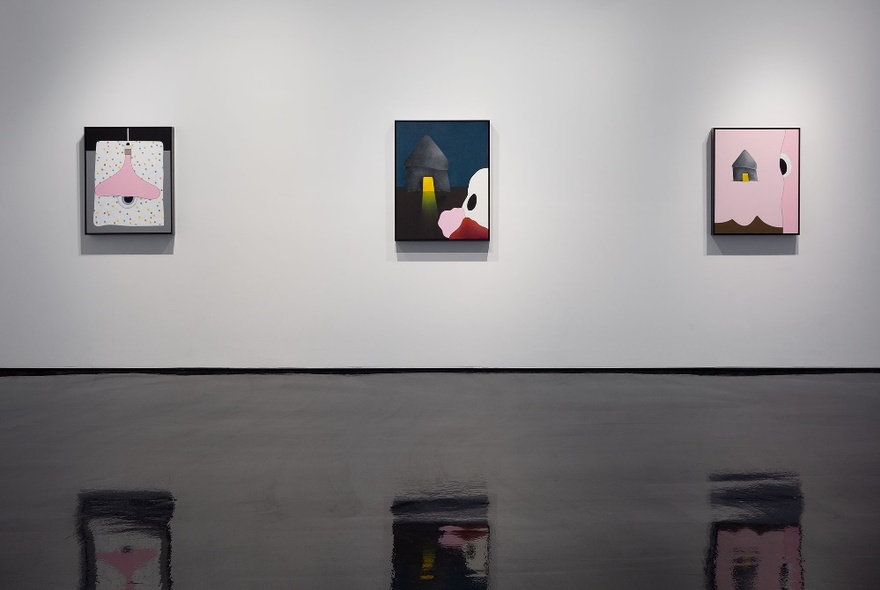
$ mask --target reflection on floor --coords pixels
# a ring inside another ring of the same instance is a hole
[[[488,586],[489,545],[488,498],[483,496],[399,499],[392,505],[393,522],[392,590],[436,589],[485,590]]]
[[[169,524],[174,508],[174,500],[169,492],[106,490],[80,493],[78,515],[80,540],[82,548],[82,590],[168,590],[171,584],[170,569],[170,531]]]
[[[166,590],[173,573],[174,589],[320,590],[433,588],[706,590],[776,590],[876,588],[880,573],[875,547],[880,546],[880,374],[725,376],[603,374],[403,373],[354,375],[190,375],[112,374],[0,378],[0,590],[72,589],[82,574],[85,590]]]
[[[714,487],[709,496],[715,518],[712,524],[707,564],[707,585],[710,590],[800,590],[804,589],[801,549],[801,516],[803,509],[803,498],[799,480],[795,474],[787,472],[751,473],[721,473],[709,475]]]

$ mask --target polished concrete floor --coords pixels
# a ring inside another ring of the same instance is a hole
[[[442,577],[461,574],[437,570],[434,580],[409,580],[392,557],[397,529],[391,507],[409,501],[449,500],[448,522],[461,524],[455,503],[479,501],[483,531],[488,528],[488,569],[475,577],[494,589],[705,589],[740,574],[707,558],[718,549],[717,524],[739,518],[713,497],[732,481],[782,481],[799,495],[785,517],[796,532],[802,576],[787,587],[814,590],[876,588],[880,583],[880,374],[726,376],[595,374],[418,373],[361,375],[82,375],[0,378],[0,589],[75,588],[97,558],[83,551],[81,493],[167,493],[174,497],[168,562],[175,589],[344,589],[400,587],[472,587]],[[422,569],[440,567],[426,556]],[[764,588],[754,580],[741,587]],[[774,497],[754,500],[772,505]]]

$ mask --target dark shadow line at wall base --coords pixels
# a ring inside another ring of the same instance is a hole
[[[353,367],[321,368],[301,368],[213,367],[115,368],[0,368],[0,377],[20,376],[84,375],[99,374],[147,374],[188,376],[193,375],[294,374],[336,375],[397,374],[431,373],[488,374],[630,374],[663,375],[729,376],[842,374],[867,374],[880,373],[880,367],[681,367],[659,368],[551,368],[451,367],[398,368],[386,367],[369,368]]]

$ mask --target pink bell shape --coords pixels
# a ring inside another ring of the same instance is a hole
[[[135,583],[132,579],[135,572],[143,567],[157,556],[158,552],[154,549],[145,549],[126,547],[120,551],[96,553],[96,557],[119,571],[126,580],[125,590],[134,590]]]
[[[159,197],[161,192],[159,188],[139,177],[132,167],[131,160],[131,146],[125,145],[125,160],[119,171],[96,186],[95,191],[96,196],[119,196],[138,197],[146,199],[155,199]]]

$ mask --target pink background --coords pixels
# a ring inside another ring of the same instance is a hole
[[[799,229],[799,129],[715,129],[714,186],[714,221],[718,223],[733,220],[743,226],[750,224],[756,216],[769,225],[783,228],[783,233],[798,233]],[[743,182],[733,180],[732,164],[745,148],[757,163],[757,181]],[[779,167],[780,153],[788,154],[791,165],[787,176],[783,177]]]

